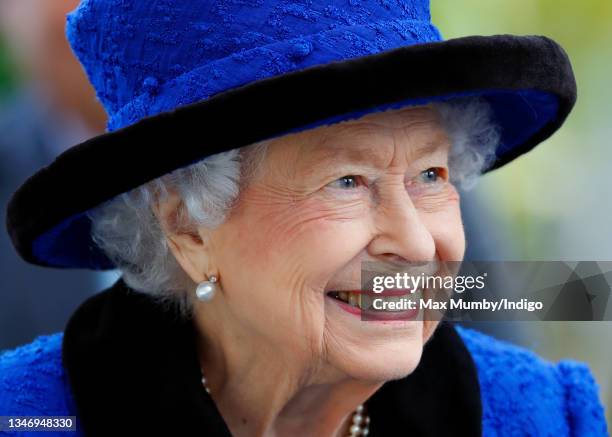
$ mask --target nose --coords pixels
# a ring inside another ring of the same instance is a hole
[[[436,246],[433,236],[420,216],[403,184],[399,184],[378,201],[374,217],[374,225],[376,229],[376,234],[370,242],[367,248],[369,255],[379,260],[391,262],[422,262],[435,260]]]

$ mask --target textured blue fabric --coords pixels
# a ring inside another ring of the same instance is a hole
[[[603,407],[600,402],[598,388],[587,366],[581,363],[569,360],[563,360],[555,364],[544,360],[527,350],[493,338],[473,330],[457,327],[458,332],[464,341],[476,364],[480,385],[483,409],[483,436],[488,437],[523,436],[586,437],[608,436]],[[61,347],[62,333],[49,336],[41,337],[30,344],[0,355],[0,415],[76,415],[61,361]]]
[[[144,118],[172,110],[178,107],[205,100],[219,93],[260,80],[317,65],[375,54],[401,47],[424,43],[442,41],[442,36],[431,21],[429,0],[367,0],[325,1],[259,0],[248,2],[241,0],[198,1],[176,0],[82,0],[78,8],[68,16],[67,37],[75,53],[83,65],[109,117],[108,130],[113,131],[132,124]],[[501,146],[496,155],[502,156],[557,117],[557,97],[537,90],[483,90],[469,94],[482,96],[490,101],[497,122],[502,128]],[[386,109],[427,103],[431,98],[371,108],[358,114],[346,114],[297,129],[302,130],[349,119]],[[45,249],[36,249],[37,253],[45,254]]]
[[[349,0],[345,1],[237,0],[199,1],[177,0],[84,0],[68,18],[67,36],[74,51],[84,66],[109,116],[108,128],[112,131],[135,122],[142,118],[205,99],[223,91],[258,80],[320,64],[368,55],[404,46],[441,40],[440,32],[430,22],[429,0]]]
[[[0,355],[0,416],[75,416],[76,412],[61,358],[62,332],[52,335],[39,337],[31,343],[11,351],[6,351]],[[40,436],[41,432],[28,432],[12,433],[0,431],[0,436]],[[81,432],[73,433],[63,433],[44,432],[45,436],[80,436]]]
[[[480,384],[483,409],[483,436],[532,436],[542,437],[581,436],[609,436],[603,408],[599,399],[598,387],[586,364],[570,360],[562,360],[555,364],[544,360],[528,350],[509,343],[492,338],[477,331],[456,326],[476,364]]]

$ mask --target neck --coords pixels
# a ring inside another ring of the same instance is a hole
[[[291,354],[252,338],[214,328],[222,325],[216,322],[213,315],[203,315],[195,319],[198,335],[198,345],[200,360],[211,395],[232,434],[236,436],[263,436],[270,437],[290,435],[342,437],[347,436],[353,414],[358,406],[363,403],[381,386],[382,382],[363,382],[346,376],[319,363],[307,365],[310,361],[301,354]]]

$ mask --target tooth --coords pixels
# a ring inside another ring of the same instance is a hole
[[[367,294],[363,295],[360,295],[361,300],[360,304],[360,308],[363,309],[367,309],[365,310],[371,309],[373,298],[371,295]]]
[[[358,294],[357,303],[357,304],[360,309],[364,308],[362,306],[362,294],[360,293]]]
[[[357,294],[353,293],[349,293],[349,299],[348,301],[351,306],[358,306],[358,299]]]
[[[339,298],[344,301],[347,302],[348,302],[348,293],[344,292],[339,292]]]

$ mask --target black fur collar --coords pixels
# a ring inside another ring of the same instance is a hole
[[[63,359],[78,410],[78,419],[87,437],[112,435],[227,436],[231,435],[211,398],[201,386],[199,368],[194,347],[195,335],[190,323],[180,318],[175,312],[156,303],[149,297],[130,289],[120,280],[112,288],[89,299],[73,315],[65,331],[63,345]],[[375,437],[401,435],[428,436],[481,436],[482,407],[475,364],[461,339],[451,324],[442,323],[425,348],[421,362],[413,374],[403,379],[387,383],[366,402],[371,419],[370,435]]]

